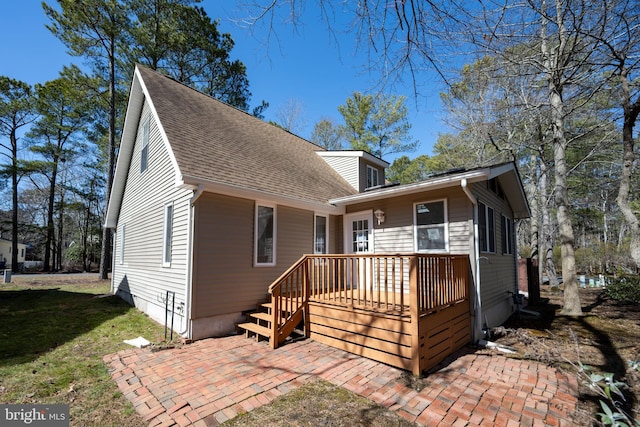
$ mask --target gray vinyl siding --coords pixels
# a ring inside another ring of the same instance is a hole
[[[501,214],[513,220],[513,213],[507,201],[500,198],[494,193],[488,189],[486,181],[472,184],[471,188],[478,201],[494,209],[494,216],[496,247],[496,253],[480,252],[480,262],[481,298],[483,311],[489,311],[493,307],[500,304],[508,304],[512,297],[510,292],[514,291],[516,285],[515,266],[515,260],[516,254],[502,254],[502,243]],[[502,317],[509,316],[506,312]]]
[[[461,189],[448,189],[391,198],[348,206],[347,213],[354,213],[360,211],[382,209],[385,213],[385,221],[379,226],[374,216],[374,252],[379,253],[411,253],[415,252],[414,241],[414,219],[413,212],[415,203],[445,199],[447,206],[449,245],[449,253],[456,254],[469,254],[472,242],[471,230],[473,214],[472,205]]]
[[[322,159],[324,160],[355,189],[360,192],[365,186],[361,186],[361,175],[359,172],[359,158],[355,156],[346,156],[342,157],[336,156],[323,156]]]
[[[167,291],[175,292],[176,308],[184,307],[187,265],[188,261],[188,229],[189,201],[193,192],[175,187],[176,178],[169,154],[162,139],[157,125],[153,120],[147,103],[145,103],[142,113],[123,197],[114,244],[114,264],[113,273],[116,290],[125,291],[123,297],[127,298],[126,291],[131,294],[130,302],[139,305],[150,305],[146,312],[164,310],[164,299]],[[163,245],[165,214],[165,206],[168,202],[173,204],[173,223],[170,266],[163,266]],[[144,173],[140,173],[140,166],[143,123],[147,118],[151,119],[149,140],[148,167]],[[120,229],[125,227],[123,264],[120,263],[121,236]]]
[[[276,241],[275,267],[253,266],[254,240],[254,225],[255,201],[241,198],[206,193],[197,200],[195,216],[193,314],[194,319],[239,312],[254,309],[259,302],[265,301],[269,285],[302,256],[313,252],[313,230],[314,212],[296,209],[280,205],[276,206]]]

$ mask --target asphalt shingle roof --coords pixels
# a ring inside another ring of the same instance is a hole
[[[250,115],[147,68],[137,65],[175,157],[181,174],[192,179],[224,184],[290,198],[325,203],[332,198],[347,196],[358,193],[315,152],[323,149],[310,142]]]

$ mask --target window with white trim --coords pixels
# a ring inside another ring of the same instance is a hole
[[[141,157],[140,164],[140,173],[145,172],[148,167],[149,142],[150,122],[151,120],[147,119],[143,122],[142,137]]]
[[[478,222],[480,250],[481,252],[494,253],[496,252],[496,245],[494,209],[479,201],[478,206]]]
[[[513,252],[513,235],[512,237],[513,229],[513,220],[509,218],[504,215],[501,215],[501,222],[502,244],[502,253],[511,255]]]
[[[275,266],[276,242],[276,211],[274,206],[256,204],[255,221],[255,246],[254,251],[255,253],[254,262],[256,266]]]
[[[119,264],[124,264],[124,258],[125,238],[125,226],[123,223],[120,227],[119,240]]]
[[[440,252],[449,250],[447,208],[446,199],[418,203],[414,203],[415,252]]]
[[[172,244],[173,218],[173,203],[165,205],[164,210],[164,222],[163,245],[163,266],[171,266]]]
[[[315,215],[314,240],[314,254],[324,254],[328,253],[328,231],[328,220],[326,216],[320,215]]]
[[[376,187],[376,186],[380,185],[379,180],[379,170],[370,166],[367,165],[367,184],[366,188]]]

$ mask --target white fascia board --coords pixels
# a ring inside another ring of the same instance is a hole
[[[153,99],[149,95],[148,90],[145,85],[141,77],[140,76],[141,86],[146,98],[148,103],[155,122],[157,126],[166,149],[169,155],[172,166],[173,166],[176,178],[176,186],[180,185],[179,184],[179,176],[181,175],[177,160],[174,154],[165,131],[163,126],[160,120],[157,112],[153,103]],[[136,73],[139,73],[137,66],[136,68]]]
[[[254,200],[258,200],[295,208],[331,215],[341,215],[345,213],[345,208],[341,206],[335,206],[331,204],[300,199],[238,186],[207,180],[202,178],[183,175],[179,182],[179,187],[191,188],[202,185],[203,191],[229,196]]]
[[[362,193],[356,195],[333,199],[329,200],[329,203],[340,206],[374,200],[377,200],[394,197],[438,189],[459,186],[463,178],[468,182],[473,182],[486,180],[489,175],[489,169],[483,169],[465,173],[439,177],[411,184],[386,188]]]
[[[138,123],[144,102],[144,94],[141,87],[140,81],[141,79],[136,69],[132,81],[122,134],[115,168],[114,177],[105,219],[105,227],[110,228],[116,228],[125,186],[130,165],[137,132]]]
[[[322,157],[362,157],[366,159],[366,160],[383,168],[389,167],[389,163],[365,151],[357,150],[350,151],[346,150],[340,151],[316,151],[317,154]]]
[[[151,113],[158,128],[174,169],[176,178],[180,176],[180,172],[177,161],[169,143],[168,139],[148,91],[137,66],[136,65],[134,72],[121,140],[114,177],[113,185],[105,222],[105,227],[110,228],[116,227],[127,177],[129,170],[136,138],[138,126],[145,100],[149,104]],[[176,187],[181,183],[177,178]]]

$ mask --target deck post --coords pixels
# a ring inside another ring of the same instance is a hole
[[[409,303],[411,318],[411,359],[412,373],[417,376],[421,374],[420,351],[420,309],[419,302],[418,279],[418,257],[415,255],[409,257],[409,284],[410,294]]]
[[[272,329],[271,336],[271,346],[274,350],[279,346],[279,331],[281,312],[280,303],[280,299],[281,289],[279,288],[272,293],[272,318],[271,325]]]
[[[304,332],[306,338],[310,338],[310,330],[309,307],[309,302],[311,291],[310,287],[311,283],[310,274],[310,265],[312,262],[316,263],[311,259],[307,258],[304,266],[303,275],[303,310]]]

